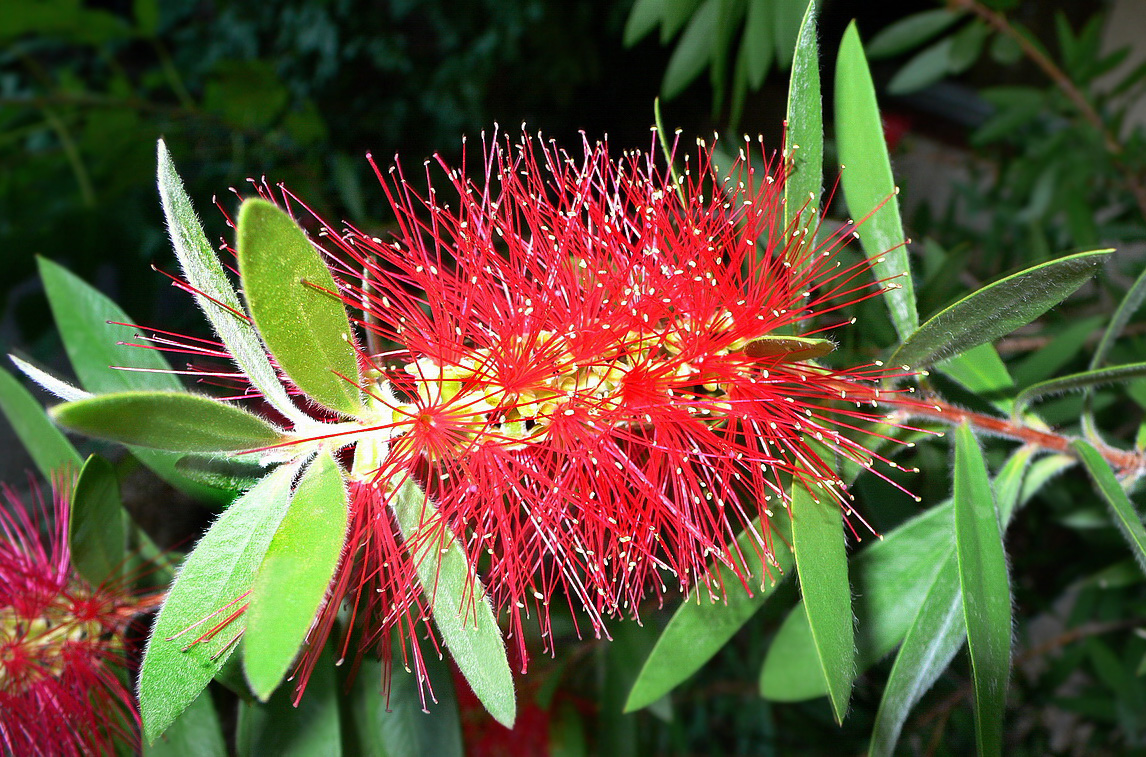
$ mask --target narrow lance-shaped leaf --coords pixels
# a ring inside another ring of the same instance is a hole
[[[42,389],[63,400],[68,401],[83,399],[93,396],[93,394],[77,387],[45,370],[15,355],[10,354],[9,357],[13,363],[24,375],[35,383]]]
[[[1072,448],[1086,467],[1095,487],[1109,506],[1115,522],[1125,539],[1140,567],[1146,573],[1146,530],[1143,526],[1141,518],[1107,462],[1093,445],[1086,441],[1080,439],[1072,442]]]
[[[1122,333],[1126,325],[1139,308],[1146,297],[1146,269],[1144,269],[1119,304],[1093,353],[1089,366],[1092,371],[1103,365],[1115,341]],[[1093,415],[1092,398],[1088,390],[1085,396],[1083,412],[1081,420],[1084,433],[1088,438],[1096,439],[1098,435]]]
[[[784,227],[806,235],[801,241],[800,246],[814,243],[815,222],[819,209],[823,168],[823,130],[815,1],[807,3],[796,44],[789,84],[786,119],[786,158],[791,164],[792,173],[786,178],[784,186]]]
[[[338,464],[328,451],[322,451],[308,467],[299,481],[289,508],[267,550],[251,590],[244,644],[244,669],[254,694],[266,701],[282,680],[300,648],[323,601],[342,554],[349,520],[349,506],[345,482]]]
[[[754,583],[751,594],[740,585],[742,580],[732,568],[719,564],[716,585],[710,589],[696,586],[694,601],[685,601],[673,616],[644,664],[625,704],[625,712],[632,712],[654,703],[694,673],[718,652],[764,603],[791,570],[793,561],[790,549],[790,527],[786,514],[779,510],[771,521],[773,554],[769,565],[765,566],[757,552],[756,540],[759,527],[758,519],[740,535],[736,543],[745,560],[739,571]],[[715,592],[721,599],[708,593]]]
[[[385,757],[401,755],[432,755],[436,757],[465,757],[458,706],[449,663],[430,655],[424,658],[427,678],[433,682],[435,702],[428,715],[423,708],[420,685],[416,676],[394,669],[388,690],[383,693],[381,682],[383,678],[382,663],[376,659],[364,660],[354,680],[345,709],[349,712],[363,754]]]
[[[861,244],[866,255],[872,261],[874,274],[890,287],[885,296],[893,323],[902,340],[918,328],[917,308],[897,196],[873,84],[854,20],[845,31],[838,55],[835,81],[836,129],[839,157],[842,164],[841,180],[850,214],[858,221],[864,219],[859,231]]]
[[[1032,267],[985,286],[936,314],[909,336],[887,362],[893,365],[906,365],[916,370],[928,367],[937,361],[1000,337],[1032,321],[1072,294],[1096,273],[1113,250],[1098,250],[1072,255]]]
[[[1015,398],[1012,416],[1017,418],[1030,403],[1043,397],[1057,395],[1067,392],[1084,390],[1103,385],[1128,381],[1146,376],[1146,362],[1097,369],[1060,377],[1037,383],[1026,388]]]
[[[195,700],[155,742],[143,744],[143,757],[227,757],[228,753],[224,736],[210,693],[205,690]]]
[[[942,566],[937,573],[925,599],[904,639],[885,687],[872,731],[869,753],[871,757],[893,754],[900,733],[910,711],[947,667],[966,639],[966,633],[957,561],[952,543],[941,560]],[[1022,446],[1014,453],[999,473],[994,482],[1001,519],[1005,526],[1019,501],[1026,470],[1037,449],[1032,446]]]
[[[337,296],[337,285],[320,255],[301,228],[283,211],[265,200],[249,199],[241,206],[238,217],[238,256],[242,284],[250,313],[264,342],[284,372],[306,395],[328,408],[351,416],[361,412],[358,365],[350,324],[345,308]]]
[[[1010,588],[999,518],[982,452],[969,425],[964,422],[955,432],[955,473],[954,496],[956,549],[972,670],[976,740],[980,755],[1002,754],[1004,713],[1008,678],[1010,673],[1012,617]]]
[[[98,586],[111,579],[123,569],[126,556],[127,518],[121,502],[118,482],[113,466],[106,459],[92,454],[84,464],[73,491],[68,534],[72,560],[80,574],[94,586]]]
[[[890,25],[874,36],[867,45],[866,49],[869,59],[887,58],[901,54],[931,39],[963,17],[963,12],[953,12],[946,9],[935,9],[912,14]]]
[[[247,622],[243,612],[257,570],[288,506],[291,485],[298,468],[294,465],[284,465],[272,472],[222,514],[184,562],[155,623],[140,672],[139,695],[145,741],[152,742],[191,704],[231,656]]]
[[[406,543],[416,547],[413,556],[424,592],[429,599],[434,622],[460,671],[489,713],[501,724],[511,728],[516,716],[516,704],[512,678],[502,637],[489,598],[466,560],[464,551],[446,525],[437,518],[432,503],[415,483],[407,481],[392,496],[391,505]]]
[[[83,459],[59,429],[52,423],[39,403],[10,373],[0,367],[0,409],[20,441],[31,457],[41,475],[46,479],[50,478],[53,472],[62,466],[69,465],[78,470],[83,463]]]
[[[271,445],[284,440],[283,433],[260,418],[240,408],[208,397],[185,393],[136,391],[102,395],[54,406],[49,412],[53,420],[66,428],[95,437],[143,447],[184,452],[211,452],[254,449]]]
[[[161,138],[157,146],[157,181],[164,213],[175,252],[187,282],[198,291],[194,298],[242,371],[270,404],[286,417],[296,421],[305,417],[290,400],[269,361],[263,346],[252,324],[245,315],[238,297],[204,232],[164,142]]]
[[[345,752],[340,717],[340,702],[343,698],[337,669],[328,646],[320,656],[308,680],[305,696],[294,706],[294,693],[290,687],[279,688],[266,704],[252,701],[240,703],[236,743],[237,757],[261,757],[268,754],[277,757],[338,757]],[[352,754],[376,754],[364,751]],[[387,752],[377,757],[391,757]],[[357,670],[359,676],[365,671]]]
[[[819,498],[798,482],[793,482],[791,493],[793,547],[804,604],[820,664],[827,684],[829,698],[837,721],[842,722],[846,713],[854,676],[854,631],[842,512],[839,504],[828,494]]]

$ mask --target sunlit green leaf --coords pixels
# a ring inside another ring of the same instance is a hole
[[[333,410],[352,415],[361,411],[357,357],[350,325],[344,305],[338,298],[338,288],[326,264],[301,228],[283,211],[265,200],[249,199],[241,206],[238,217],[238,257],[243,289],[250,312],[261,336],[280,367],[301,390],[314,400]]]
[[[224,403],[204,396],[185,393],[136,391],[101,395],[55,406],[48,411],[55,422],[71,430],[95,437],[138,446],[184,452],[207,452],[248,450],[268,446],[284,440],[283,434],[264,420],[234,405]]]
[[[823,169],[823,127],[815,3],[809,1],[801,26],[795,49],[789,84],[786,121],[786,153],[792,169],[784,184],[784,213],[783,222],[785,230],[810,228],[799,249],[814,242],[814,229],[819,209]]]
[[[39,403],[10,373],[0,367],[0,410],[44,478],[49,479],[54,471],[62,466],[69,465],[76,471],[83,465],[83,459],[59,429],[52,423]]]
[[[818,497],[799,483],[793,483],[791,494],[793,548],[806,613],[836,720],[842,722],[846,713],[854,676],[854,627],[841,506],[829,493],[821,490]]]
[[[1011,594],[999,516],[982,452],[970,427],[965,423],[955,431],[955,468],[954,500],[956,548],[972,672],[977,746],[981,755],[1002,754],[1004,713],[1008,678],[1010,674],[1012,621]]]
[[[1115,522],[1143,571],[1146,572],[1146,530],[1137,511],[1115,476],[1110,466],[1093,445],[1086,441],[1080,439],[1072,442],[1072,447],[1087,469],[1096,488],[1108,505]]]
[[[873,83],[854,20],[848,27],[841,43],[836,68],[835,118],[839,158],[842,165],[841,179],[850,215],[858,222],[862,220],[859,230],[861,244],[877,278],[887,282],[885,297],[897,333],[903,340],[919,326],[913,284],[906,248],[898,201]]]
[[[91,455],[84,464],[72,494],[69,529],[69,540],[72,562],[81,575],[95,587],[111,579],[123,569],[126,556],[127,518],[121,502],[118,482],[114,468],[108,461],[97,455]]]
[[[936,314],[909,336],[888,361],[892,365],[906,365],[918,370],[930,366],[936,361],[998,338],[1033,320],[1069,296],[1090,279],[1105,262],[1112,250],[1099,250],[1072,255],[1032,267],[985,286]]]
[[[757,611],[791,570],[793,563],[791,552],[787,545],[790,541],[790,527],[786,513],[781,510],[770,521],[774,561],[765,566],[757,553],[756,535],[760,523],[756,521],[736,540],[740,553],[745,556],[745,564],[740,566],[741,574],[752,577],[752,594],[744,589],[734,570],[724,564],[717,567],[716,587],[708,588],[697,587],[692,598],[682,603],[669,622],[643,666],[625,705],[626,713],[638,710],[660,699],[711,659]]]
[[[296,419],[302,416],[290,400],[270,363],[253,325],[246,316],[238,297],[204,232],[164,142],[161,138],[157,147],[158,172],[157,179],[162,205],[172,243],[187,282],[198,291],[195,299],[242,371],[273,407],[288,418]]]
[[[437,516],[432,504],[415,483],[407,480],[393,496],[391,502],[400,529],[407,544],[416,546],[413,556],[424,592],[429,599],[435,624],[460,671],[489,713],[506,727],[511,727],[516,717],[516,703],[513,682],[503,641],[491,603],[457,539]]]
[[[152,743],[199,694],[231,656],[247,622],[242,612],[258,568],[288,506],[291,485],[298,467],[286,464],[275,470],[225,511],[187,557],[156,620],[147,647],[140,675],[139,696],[145,741]]]
[[[306,469],[297,485],[289,508],[266,551],[251,589],[244,642],[244,670],[253,692],[265,702],[279,685],[300,648],[325,597],[342,553],[349,521],[349,505],[345,482],[338,464],[328,451],[322,451]]]

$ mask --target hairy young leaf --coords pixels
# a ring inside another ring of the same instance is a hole
[[[985,286],[936,314],[907,337],[888,362],[893,365],[905,365],[917,370],[927,367],[948,356],[961,353],[972,347],[994,340],[1035,319],[1072,294],[1096,273],[1113,251],[1108,249],[1075,254],[1032,267]]]
[[[415,483],[407,481],[392,496],[391,505],[406,543],[414,550],[413,557],[424,592],[429,599],[434,622],[460,671],[489,713],[501,724],[511,728],[517,714],[514,687],[503,640],[489,599],[456,538],[437,516],[432,504]]]
[[[820,203],[823,167],[823,129],[815,1],[808,3],[797,40],[790,77],[786,119],[786,159],[791,162],[792,172],[784,183],[783,229],[809,229],[801,244],[814,244],[814,231]]]
[[[1109,465],[1095,447],[1085,440],[1078,439],[1072,442],[1072,447],[1087,469],[1096,489],[1102,496],[1110,508],[1115,523],[1125,539],[1140,567],[1146,573],[1146,530],[1137,511],[1115,476]]]
[[[91,455],[84,464],[72,494],[68,535],[72,561],[79,573],[94,586],[99,586],[113,577],[123,569],[126,556],[127,518],[121,502],[118,482],[114,468],[107,460],[97,455]]]
[[[242,371],[270,404],[286,417],[296,421],[305,417],[290,400],[270,363],[253,325],[245,315],[238,297],[204,232],[164,142],[161,138],[157,146],[157,182],[170,237],[186,281],[198,291],[194,298]]]
[[[1097,369],[1055,378],[1032,385],[1023,390],[1015,399],[1011,417],[1018,417],[1030,403],[1043,397],[1057,395],[1067,392],[1084,390],[1103,385],[1128,381],[1146,376],[1146,362]]]
[[[203,396],[184,393],[135,391],[101,395],[55,406],[49,412],[53,420],[66,428],[91,436],[132,445],[182,452],[212,452],[248,450],[267,446],[283,441],[283,434],[264,420],[238,407]]]
[[[248,308],[263,340],[280,367],[304,393],[327,408],[350,415],[360,412],[361,408],[357,359],[349,320],[331,273],[308,237],[289,215],[264,199],[248,199],[240,208],[237,226],[239,267]]]
[[[841,180],[850,214],[857,220],[864,219],[859,233],[861,244],[877,278],[888,283],[885,298],[897,332],[902,340],[918,328],[918,316],[913,285],[895,188],[873,83],[854,20],[847,28],[839,50],[836,72],[836,128],[839,158],[843,166]]]
[[[251,589],[244,646],[244,669],[252,691],[265,702],[282,680],[300,648],[325,597],[343,551],[349,519],[349,505],[345,482],[338,464],[328,451],[322,451],[309,465],[298,483],[289,508],[268,548]]]
[[[971,664],[977,744],[980,755],[1002,754],[1003,720],[1008,679],[1010,674],[1012,619],[1011,595],[999,516],[982,452],[972,430],[965,422],[955,432],[954,504],[956,548]]]
[[[258,568],[288,506],[291,486],[298,467],[286,464],[276,469],[225,511],[187,557],[156,620],[145,653],[139,681],[139,698],[145,741],[153,742],[203,690],[232,654],[247,622],[243,610]]]

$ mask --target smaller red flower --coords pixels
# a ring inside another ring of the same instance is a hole
[[[0,484],[4,502],[0,502],[0,748],[7,754],[26,756],[115,754],[119,745],[137,747],[139,717],[125,671],[124,638],[126,626],[139,607],[137,600],[112,583],[93,587],[73,570],[67,536],[70,507],[70,482],[55,482],[50,506],[35,489],[32,508],[25,505],[10,487]]]

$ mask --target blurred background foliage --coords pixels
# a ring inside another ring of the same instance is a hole
[[[390,0],[283,0],[4,0],[0,12],[0,245],[5,262],[0,339],[51,365],[63,360],[36,277],[34,254],[54,259],[105,291],[137,320],[184,332],[200,328],[198,313],[147,265],[174,270],[154,186],[156,137],[166,138],[212,238],[226,234],[224,220],[206,201],[251,177],[283,183],[325,216],[381,228],[389,221],[363,156],[369,150],[384,164],[397,151],[411,167],[436,151],[456,161],[463,133],[473,138],[499,120],[511,133],[522,120],[567,144],[608,135],[617,148],[648,147],[652,99],[661,94],[667,123],[691,135],[740,129],[765,132],[767,144],[779,146],[792,47],[804,4],[795,0]],[[1115,262],[1096,283],[1035,325],[997,344],[1018,389],[1084,367],[1107,318],[1142,268],[1146,220],[1146,134],[1141,107],[1146,78],[1142,1],[1012,0],[860,3],[824,1],[819,4],[822,60],[831,61],[845,23],[856,16],[873,63],[912,246],[922,317],[1002,273],[1096,245],[1119,247]],[[1102,507],[1081,475],[1044,490],[1007,532],[1018,617],[1008,748],[1015,754],[1128,754],[1146,751],[1145,591]],[[717,658],[667,700],[634,715],[619,715],[625,695],[668,615],[652,613],[645,627],[618,623],[614,643],[558,644],[570,654],[532,668],[525,690],[543,709],[552,753],[834,754],[863,752],[890,663],[887,659],[858,681],[849,719],[838,729],[824,699],[786,705],[760,699],[754,674],[797,592],[791,581]],[[967,663],[960,657],[911,717],[902,744],[909,753],[964,754],[973,749]],[[1146,382],[1094,397],[1101,422],[1119,438],[1133,441],[1146,407]],[[858,487],[876,528],[886,532],[918,508],[912,500],[869,476]],[[880,303],[870,302],[863,332],[843,348],[868,356],[895,340]],[[1138,318],[1108,356],[1109,364],[1135,362],[1146,352],[1146,325]],[[1039,404],[1042,419],[1076,430],[1083,399],[1071,395]],[[906,484],[932,504],[946,496],[948,481],[939,475]],[[941,447],[919,448],[915,464],[928,471],[947,471]],[[984,400],[943,384],[947,396],[985,410]],[[1003,445],[987,448],[993,468],[1003,459]],[[831,108],[831,72],[824,71],[825,107]],[[826,166],[835,164],[829,132]]]

